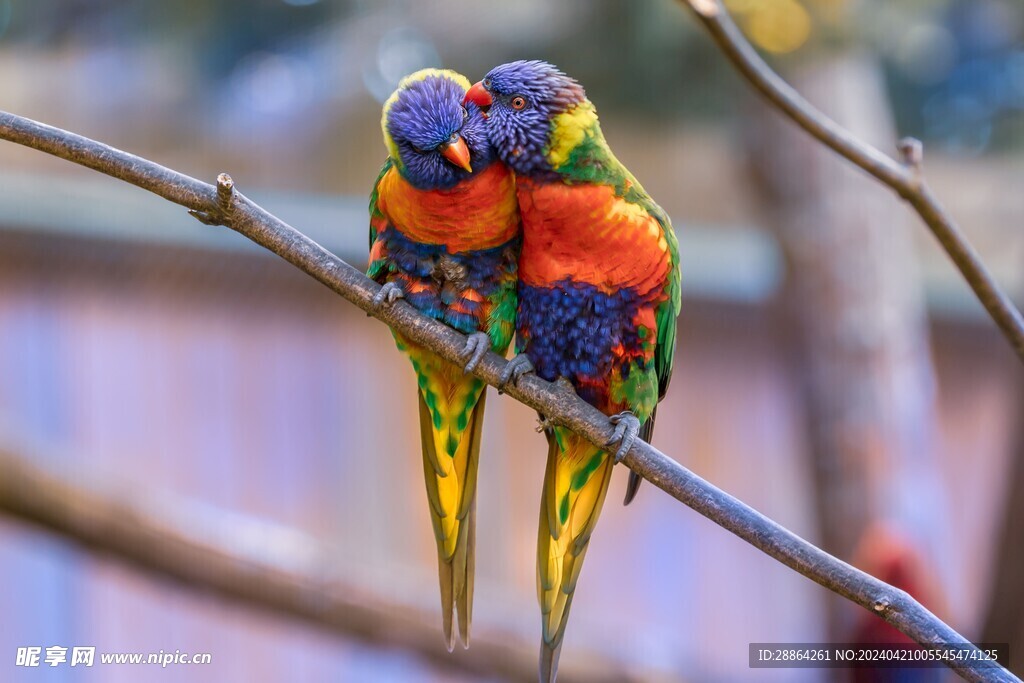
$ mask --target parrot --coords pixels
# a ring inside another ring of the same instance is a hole
[[[370,239],[368,277],[383,285],[374,297],[374,306],[388,306],[401,297],[420,312],[469,336],[462,356],[469,359],[463,369],[393,331],[397,347],[409,357],[417,378],[422,464],[438,557],[443,633],[449,653],[454,649],[453,617],[457,616],[459,637],[464,647],[469,646],[474,580],[476,486],[486,384],[469,373],[489,349],[503,356],[512,342],[517,301],[517,261],[521,245],[521,228],[511,171],[494,156],[480,108],[462,101],[470,83],[466,77],[451,70],[425,69],[406,76],[383,106],[381,126],[388,155],[370,196]]]
[[[668,216],[614,156],[600,128],[596,110],[579,83],[546,61],[530,60],[500,64],[467,91],[466,100],[485,111],[488,133],[498,157],[514,171],[523,232],[519,269],[516,356],[506,367],[503,382],[531,371],[548,381],[568,382],[582,399],[606,413],[615,427],[613,439],[603,449],[540,416],[549,447],[539,517],[537,577],[543,629],[539,672],[541,681],[554,681],[570,608],[585,555],[608,489],[613,465],[623,457],[638,436],[651,440],[657,405],[669,387],[676,341],[676,321],[681,309],[679,247]],[[625,502],[632,500],[641,479],[631,475]],[[606,450],[618,444],[614,455]]]

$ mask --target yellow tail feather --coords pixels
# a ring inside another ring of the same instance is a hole
[[[591,535],[595,527],[609,487],[614,460],[608,454],[572,433],[555,428],[548,436],[549,447],[538,529],[538,596],[542,611],[543,631],[540,662],[541,681],[554,681],[561,645],[575,589]]]
[[[454,650],[453,614],[457,614],[460,640],[468,648],[471,621],[475,560],[475,501],[477,470],[485,401],[485,389],[479,389],[479,399],[475,401],[473,379],[461,377],[461,371],[458,384],[443,392],[444,408],[435,406],[435,410],[443,410],[446,414],[438,428],[421,391],[418,398],[424,474],[431,517],[437,543],[440,588],[444,636],[449,651]],[[449,425],[448,407],[460,404],[468,406],[465,429],[460,430]],[[449,439],[457,439],[453,454],[449,456]]]

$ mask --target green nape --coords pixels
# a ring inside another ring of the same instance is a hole
[[[614,186],[617,196],[624,196],[627,191],[627,186],[632,179],[628,172],[611,151],[601,131],[599,123],[595,117],[593,121],[583,132],[582,139],[569,150],[564,162],[556,167],[555,171],[570,183],[591,183]]]

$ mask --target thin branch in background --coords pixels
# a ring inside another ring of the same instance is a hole
[[[81,484],[79,477],[51,473],[34,464],[34,457],[0,446],[0,510],[53,531],[93,551],[116,558],[165,579],[179,580],[190,588],[209,591],[228,599],[294,617],[376,646],[397,647],[415,653],[439,668],[485,676],[504,676],[514,680],[528,680],[536,675],[536,651],[532,640],[477,619],[472,648],[453,657],[444,649],[434,614],[396,603],[340,580],[322,569],[332,565],[329,549],[318,545],[309,549],[308,571],[282,566],[265,557],[255,558],[235,553],[230,546],[196,537],[190,529],[162,520],[161,510],[167,509],[167,500],[155,507],[147,498],[121,501]],[[562,667],[566,680],[608,683],[639,681],[641,677],[624,669],[623,664],[594,651],[571,656]],[[246,531],[230,527],[215,535],[218,539],[243,537]],[[170,502],[180,510],[183,502]]]
[[[1008,296],[1001,288],[951,216],[934,195],[922,176],[923,147],[919,141],[907,138],[899,145],[905,163],[901,163],[855,137],[816,108],[773,71],[744,37],[719,0],[682,0],[692,9],[720,49],[749,83],[776,107],[812,136],[892,189],[915,209],[960,271],[986,310],[999,327],[1019,357],[1024,363],[1024,318]]]
[[[967,647],[978,658],[982,652],[907,594],[833,557],[732,496],[710,484],[639,438],[622,461],[631,469],[684,504],[800,574],[871,611],[920,644],[953,653]],[[372,299],[380,287],[360,272],[235,190],[228,213],[231,228],[286,260],[352,303],[448,361],[461,366],[466,337],[441,322],[428,318],[401,300],[378,309]],[[8,113],[0,112],[0,138],[52,154],[143,188],[187,208],[214,216],[221,210],[217,188],[157,164],[84,137]],[[614,431],[608,417],[564,387],[531,374],[504,388],[506,394],[543,414],[554,424],[568,428],[601,448],[611,440]],[[962,658],[950,658],[943,661],[968,681],[1018,681],[1016,677],[1000,667],[979,667]],[[488,353],[472,373],[497,388],[507,361],[494,353]]]
[[[1019,653],[1024,651],[1024,614],[1020,608],[1024,603],[1024,547],[1020,541],[1024,527],[1024,422],[1017,422],[1004,489],[1004,501],[996,543],[997,552],[988,584],[988,606],[982,633],[983,638],[997,636],[1000,642],[1007,642],[1011,650]],[[1019,413],[1024,407],[1024,385],[1020,385],[1015,398]],[[1024,673],[1024,664],[1018,656],[1012,668],[1018,673]]]

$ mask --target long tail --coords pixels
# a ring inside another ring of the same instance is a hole
[[[419,413],[425,483],[438,552],[439,578],[444,636],[449,651],[454,650],[453,614],[457,614],[460,640],[468,648],[472,609],[475,559],[475,500],[480,441],[485,403],[485,385],[475,378],[462,375],[461,370],[453,367],[430,373],[422,365],[417,367],[420,378]]]
[[[548,432],[549,449],[539,521],[538,540],[538,594],[542,612],[543,636],[540,651],[540,681],[550,683],[555,680],[562,641],[574,593],[590,537],[595,527],[609,487],[614,460],[608,454],[568,431],[556,427]]]

